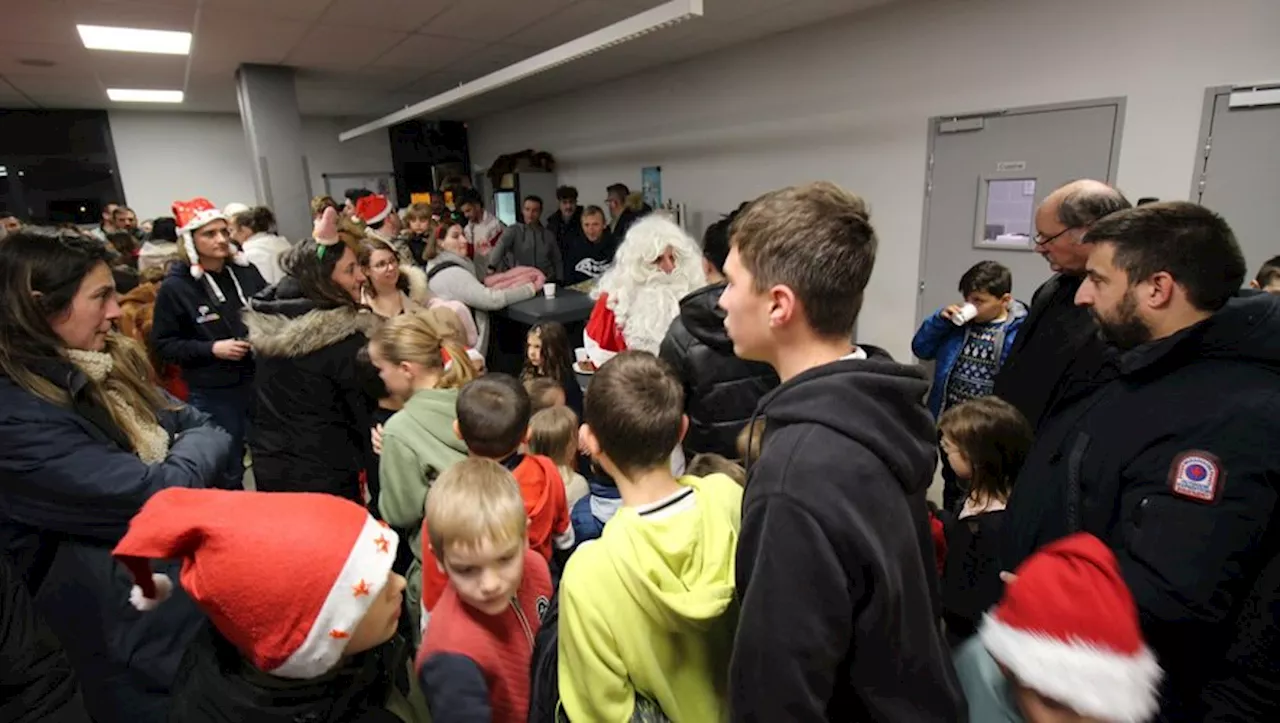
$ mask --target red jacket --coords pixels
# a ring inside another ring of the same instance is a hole
[[[416,662],[419,679],[431,710],[433,723],[485,720],[495,723],[524,723],[528,715],[531,659],[542,613],[548,608],[553,591],[547,561],[531,550],[525,550],[523,579],[515,597],[503,613],[493,616],[482,613],[462,601],[452,586],[448,586],[435,608]]]
[[[562,542],[561,548],[572,546],[571,526],[564,484],[555,463],[548,457],[530,454],[521,456],[512,473],[519,485],[529,520],[527,531],[530,547],[549,562],[552,554],[553,542],[559,537]],[[422,603],[427,611],[433,611],[448,585],[447,575],[441,570],[428,543],[430,539],[425,521],[421,530],[424,543],[422,569]]]

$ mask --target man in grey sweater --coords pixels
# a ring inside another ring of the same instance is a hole
[[[523,202],[523,222],[508,227],[490,254],[488,260],[489,267],[498,272],[506,271],[521,266],[537,268],[544,273],[547,282],[558,282],[563,276],[561,249],[553,232],[544,226],[541,221],[543,202],[538,196],[526,196]]]

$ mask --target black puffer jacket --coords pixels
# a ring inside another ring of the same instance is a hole
[[[367,343],[367,334],[377,322],[374,314],[351,307],[323,308],[303,296],[295,280],[288,278],[258,295],[243,316],[256,359],[255,385],[256,402],[249,439],[257,489],[264,491],[292,491],[325,492],[361,502],[358,479],[372,444],[369,435],[372,411],[382,390],[376,369],[357,360],[357,354]]]
[[[690,420],[690,426],[684,442],[685,453],[689,456],[700,453],[716,453],[731,459],[737,458],[736,439],[741,430],[750,420],[759,400],[780,383],[776,374],[767,364],[746,361],[734,356],[733,345],[724,328],[724,312],[717,304],[726,286],[722,283],[708,286],[691,293],[680,302],[681,313],[672,323],[661,345],[660,356],[675,368],[683,383],[686,397],[685,408]]]

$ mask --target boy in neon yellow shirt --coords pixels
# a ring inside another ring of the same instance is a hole
[[[600,539],[582,545],[570,559],[561,581],[558,660],[560,698],[569,719],[605,723],[629,721],[639,696],[654,701],[673,723],[726,720],[728,715],[727,676],[737,618],[734,596],[734,559],[739,531],[742,488],[725,475],[673,478],[668,459],[687,429],[681,384],[666,364],[646,352],[629,351],[619,355],[600,368],[587,391],[580,445],[617,485],[624,507],[608,522]]]

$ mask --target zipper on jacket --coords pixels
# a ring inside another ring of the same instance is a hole
[[[1068,534],[1072,534],[1081,530],[1081,469],[1084,457],[1091,440],[1088,434],[1080,433],[1073,443],[1067,457],[1067,483],[1065,492],[1066,526]]]
[[[535,641],[533,632],[527,618],[519,605],[517,597],[513,597],[508,601],[516,615],[526,636],[531,651],[533,650]]]

